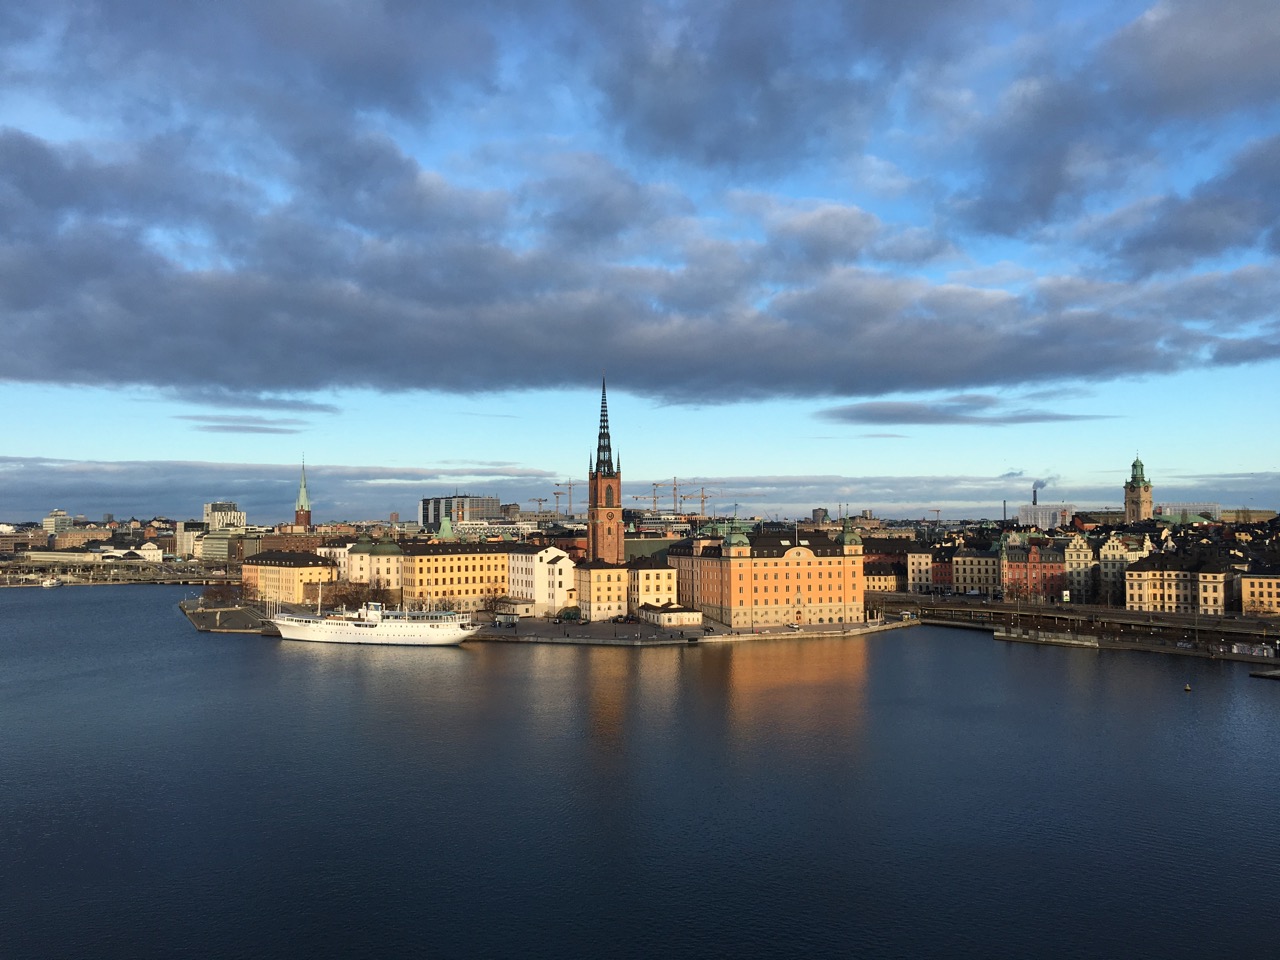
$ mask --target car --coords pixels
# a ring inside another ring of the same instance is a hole
[[[550,621],[554,624],[560,624],[562,623],[562,619],[560,618],[554,618]]]
[[[789,623],[785,625],[790,629],[797,630],[801,630],[801,625],[794,623]]]
[[[703,629],[704,634],[712,634],[715,632],[713,627],[709,626],[704,626]]]

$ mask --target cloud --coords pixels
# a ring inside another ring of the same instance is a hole
[[[997,397],[968,395],[930,402],[916,401],[877,401],[845,405],[824,410],[817,414],[820,418],[844,423],[863,424],[961,425],[988,426],[1107,419],[1097,415],[1075,415],[1046,410],[1006,409]]]
[[[248,416],[220,416],[176,415],[175,419],[186,420],[197,424],[196,429],[202,432],[256,434],[294,434],[302,432],[308,424],[303,420],[288,418],[270,420],[265,418]]]

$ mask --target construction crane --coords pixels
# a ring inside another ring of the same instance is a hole
[[[706,505],[708,496],[708,492],[705,487],[700,487],[698,493],[685,494],[681,495],[680,499],[682,503],[687,500],[698,500],[700,503],[700,516],[706,516]],[[711,495],[723,494],[723,491],[716,491],[712,490]]]
[[[561,512],[560,509],[560,500],[564,495],[564,491],[555,490],[553,494],[556,504],[556,515],[559,516]]]
[[[648,501],[652,500],[652,510],[656,515],[657,511],[657,499],[656,488],[651,498],[649,495],[632,495],[631,499],[638,501]]]
[[[673,514],[679,514],[679,479],[674,476],[672,482],[653,483],[653,500],[655,514],[657,511],[657,502],[658,496],[657,491],[659,487],[672,487],[672,492]]]
[[[538,504],[538,514],[542,513],[543,504],[547,502],[548,498],[537,497],[535,498],[529,498],[528,502],[533,502]]]
[[[581,486],[585,481],[578,481],[569,480],[562,482],[556,482],[555,487],[566,487],[568,492],[568,516],[573,517],[573,490],[574,486]]]

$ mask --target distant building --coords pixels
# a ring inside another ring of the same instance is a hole
[[[1018,508],[1018,525],[1025,527],[1034,527],[1044,530],[1052,530],[1068,526],[1076,512],[1076,505],[1067,503],[1053,504],[1040,504],[1024,504]]]
[[[203,521],[209,531],[241,528],[246,526],[246,514],[239,510],[236,502],[222,501],[205,503],[203,509]]]
[[[425,529],[434,532],[439,530],[441,522],[447,518],[453,525],[463,521],[486,520],[495,520],[502,517],[501,505],[498,497],[462,495],[445,497],[425,498],[420,501],[418,515],[418,524]]]
[[[1124,485],[1125,519],[1126,524],[1135,524],[1152,518],[1153,514],[1152,485],[1145,476],[1143,462],[1136,457],[1131,466],[1131,478]]]
[[[294,525],[306,529],[312,526],[312,514],[306,482],[305,461],[302,466],[299,490],[295,503],[295,512]]]
[[[56,535],[69,530],[74,526],[74,520],[63,510],[54,508],[42,521],[42,527],[47,534]]]

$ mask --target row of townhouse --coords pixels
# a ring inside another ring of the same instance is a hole
[[[598,562],[574,564],[567,552],[557,547],[519,543],[399,542],[366,538],[322,546],[313,553],[268,551],[245,558],[243,581],[254,597],[298,602],[314,582],[349,581],[388,590],[408,606],[442,606],[470,613],[501,605],[526,615],[545,617],[575,608],[585,620],[647,614],[656,622],[668,622],[677,608],[676,571],[645,556],[620,566]],[[292,567],[293,575],[277,572]]]
[[[1125,569],[1155,549],[1149,536],[1112,533],[1102,540],[1091,540],[1080,533],[1067,537],[1048,537],[1014,532],[989,546],[918,546],[906,551],[906,590],[921,594],[967,594],[1044,602],[1060,600],[1065,592],[1073,602],[1121,605],[1126,601]]]

